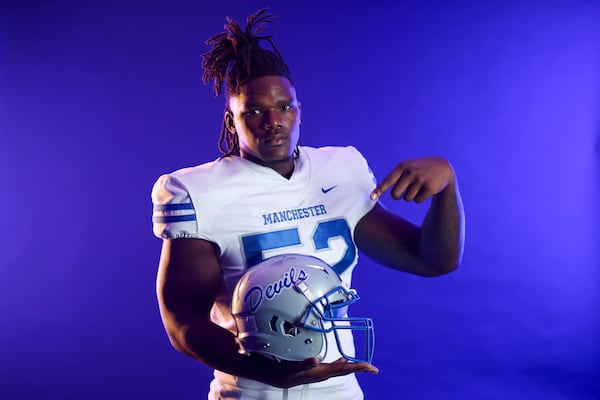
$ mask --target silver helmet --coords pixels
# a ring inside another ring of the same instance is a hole
[[[346,289],[339,275],[326,262],[314,257],[296,254],[286,254],[269,258],[252,267],[244,274],[235,287],[232,300],[232,312],[237,328],[237,340],[242,354],[256,353],[271,356],[278,360],[300,361],[312,357],[324,358],[327,352],[326,333],[333,332],[339,353],[349,360],[357,362],[364,361],[371,362],[374,348],[374,337],[372,320],[368,318],[349,318],[346,314],[347,306],[359,300],[356,291]],[[356,358],[352,350],[344,351],[338,330],[359,330],[364,343],[364,358]]]

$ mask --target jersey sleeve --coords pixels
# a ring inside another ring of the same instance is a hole
[[[354,152],[355,152],[362,166],[362,172],[366,175],[362,175],[365,177],[366,187],[369,188],[369,192],[375,188],[377,184],[377,180],[372,171],[368,162],[362,153],[358,149],[353,146],[347,146]]]
[[[153,214],[152,218],[153,224],[153,232],[155,236],[165,239],[188,238],[199,238],[197,224],[196,211],[187,190],[183,184],[175,178],[170,175],[162,175],[155,183],[152,190]]]

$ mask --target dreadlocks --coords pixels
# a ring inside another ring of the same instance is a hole
[[[203,83],[207,84],[212,80],[215,94],[218,98],[222,92],[222,88],[224,81],[226,86],[226,110],[229,96],[239,94],[240,87],[252,79],[269,75],[282,76],[292,82],[290,71],[279,51],[272,40],[272,35],[258,35],[265,29],[267,24],[274,24],[276,15],[268,13],[265,7],[247,18],[246,30],[243,30],[237,22],[228,17],[226,18],[225,31],[210,38],[205,42],[213,48],[202,56],[202,64],[204,71],[202,78]],[[219,141],[219,148],[224,157],[235,155],[240,155],[238,137],[229,131],[224,120]],[[260,41],[267,41],[273,50],[266,49],[260,46]]]

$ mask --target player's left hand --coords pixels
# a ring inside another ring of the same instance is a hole
[[[395,199],[403,199],[407,201],[413,201],[420,203],[437,194],[444,190],[450,184],[454,185],[455,174],[450,164],[446,159],[439,157],[425,157],[401,162],[378,185],[371,194],[371,200],[378,200],[384,192],[391,188],[391,196]]]

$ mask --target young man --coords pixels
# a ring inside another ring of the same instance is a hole
[[[395,269],[424,276],[447,274],[459,265],[463,246],[464,222],[461,200],[454,171],[446,160],[434,157],[403,161],[377,186],[365,159],[352,147],[311,148],[298,145],[301,121],[301,110],[289,69],[269,36],[260,36],[260,32],[274,17],[261,10],[248,18],[246,30],[228,18],[225,32],[208,39],[212,49],[203,56],[204,82],[213,81],[218,96],[225,84],[226,108],[219,146],[224,155],[217,160],[160,177],[153,188],[154,233],[164,240],[157,280],[157,293],[163,322],[172,344],[178,350],[215,369],[215,377],[211,385],[210,399],[265,399],[286,397],[288,392],[303,391],[303,397],[327,399],[361,399],[363,395],[354,375],[355,371],[377,373],[377,368],[365,362],[350,362],[341,357],[333,343],[325,360],[309,359],[302,362],[278,362],[256,355],[240,355],[235,339],[236,330],[230,309],[233,288],[244,272],[270,255],[288,253],[313,255],[332,265],[348,286],[360,251],[382,264]],[[389,189],[393,198],[421,202],[432,199],[422,226],[418,227],[386,210],[377,200]],[[259,42],[271,43],[272,51],[261,47]]]

